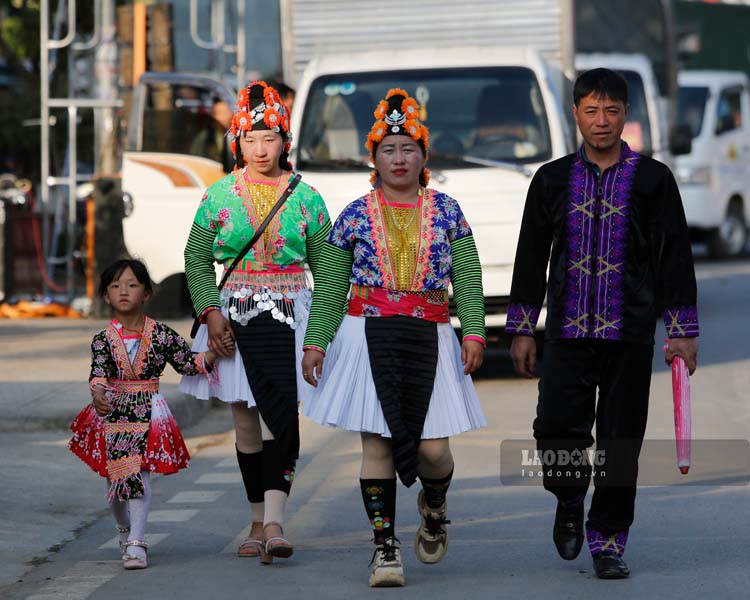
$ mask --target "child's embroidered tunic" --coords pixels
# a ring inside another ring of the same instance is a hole
[[[143,495],[143,484],[140,474],[141,469],[167,474],[188,467],[189,455],[180,432],[159,389],[159,378],[168,363],[180,373],[186,375],[205,374],[204,353],[193,353],[185,340],[167,325],[146,317],[142,334],[138,336],[122,336],[122,326],[116,321],[94,336],[92,343],[92,361],[89,384],[92,391],[99,387],[105,389],[112,405],[112,412],[104,417],[97,415],[92,402],[79,414],[71,426],[74,435],[69,444],[70,449],[95,471],[111,480],[109,498],[117,497],[122,500]]]

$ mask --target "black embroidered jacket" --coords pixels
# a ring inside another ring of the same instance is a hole
[[[662,313],[669,338],[696,337],[699,333],[696,303],[697,292],[690,241],[679,191],[671,171],[662,163],[634,152],[623,142],[620,160],[603,173],[586,159],[583,149],[541,167],[530,184],[517,248],[506,331],[514,335],[533,335],[546,292],[547,296],[546,339],[589,338],[653,343],[656,318]],[[549,280],[545,275],[549,262]]]

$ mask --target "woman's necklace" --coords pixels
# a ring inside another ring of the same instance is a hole
[[[418,198],[412,210],[409,220],[404,225],[400,225],[391,206],[386,199],[381,187],[382,198],[391,221],[396,229],[400,232],[404,232],[408,230],[412,224],[416,216],[419,205],[419,200],[422,194],[422,189],[420,188],[418,192]]]
[[[395,288],[401,290],[409,290],[411,286],[416,266],[419,243],[419,227],[414,225],[417,213],[421,213],[422,188],[419,188],[417,202],[412,206],[400,206],[395,208],[389,204],[383,195],[382,200],[386,205],[384,218],[388,235],[388,245],[391,267],[394,280]],[[408,219],[404,216],[408,214]]]
[[[250,183],[245,175],[241,179],[250,204],[257,220],[255,227],[259,227],[262,222],[269,213],[281,195],[280,180],[285,174],[283,171],[277,178],[275,183],[269,182]],[[264,260],[271,250],[272,243],[270,226],[263,233],[263,238],[261,246],[262,257],[258,252],[257,258]]]

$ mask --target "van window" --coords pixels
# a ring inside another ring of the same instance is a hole
[[[423,106],[423,119],[430,132],[430,166],[447,168],[477,167],[477,160],[528,163],[545,161],[551,157],[551,141],[545,108],[537,80],[531,69],[516,67],[494,67],[411,70],[330,75],[318,78],[313,82],[307,99],[300,133],[297,160],[300,169],[367,169],[368,154],[364,146],[374,120],[373,110],[390,88],[403,88]]]
[[[623,70],[618,72],[625,78],[628,88],[628,101],[630,106],[627,121],[623,130],[622,137],[634,151],[649,156],[653,155],[653,146],[651,134],[651,128],[643,80],[638,72]]]
[[[686,86],[679,89],[678,103],[679,123],[686,124],[690,127],[693,138],[697,137],[701,131],[703,123],[706,104],[709,95],[709,91],[708,87],[700,86]]]
[[[724,89],[720,94],[717,106],[716,133],[720,134],[740,128],[742,122],[741,99],[741,88]]]
[[[199,156],[222,162],[228,150],[228,142],[225,134],[231,121],[232,109],[208,88],[195,86],[164,83],[155,83],[148,86],[143,116],[142,151],[175,153]]]

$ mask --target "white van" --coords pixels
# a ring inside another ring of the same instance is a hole
[[[690,126],[693,135],[692,150],[689,154],[678,157],[676,173],[688,223],[694,240],[706,242],[712,257],[729,257],[739,255],[745,250],[748,240],[748,211],[750,207],[750,100],[747,74],[740,72],[703,70],[681,72],[678,79],[680,88],[679,102],[680,120]]]

